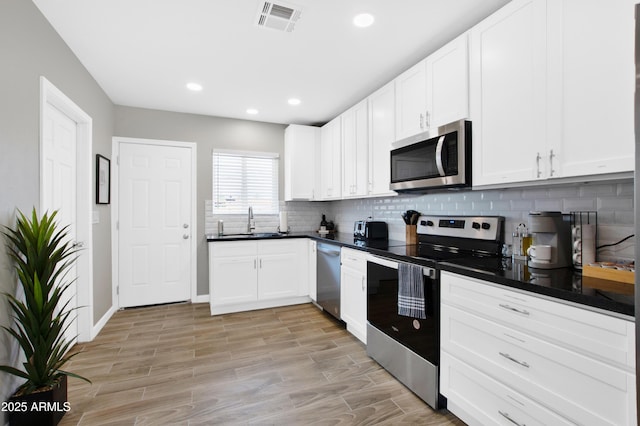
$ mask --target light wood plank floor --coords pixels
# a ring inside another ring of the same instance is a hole
[[[292,425],[412,424],[427,425],[464,425],[448,411],[435,412],[366,355],[365,347],[338,323],[311,304],[210,317],[207,304],[178,304],[118,311],[93,342],[76,346],[83,352],[71,361],[67,369],[90,378],[93,385],[74,379],[69,379],[69,399],[71,408],[60,425],[156,425],[161,424],[194,425],[233,424]]]

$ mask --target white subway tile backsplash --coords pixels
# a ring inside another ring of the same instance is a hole
[[[598,210],[616,210],[633,211],[633,199],[628,197],[598,197]]]
[[[566,214],[575,211],[598,211],[598,245],[614,243],[634,232],[634,197],[633,180],[629,179],[621,182],[574,185],[560,185],[549,187],[520,188],[470,191],[451,191],[421,195],[402,194],[390,197],[357,199],[327,202],[281,202],[280,209],[288,212],[289,225],[294,232],[310,232],[318,229],[322,214],[326,214],[328,220],[334,221],[340,232],[352,232],[354,221],[366,219],[371,216],[375,220],[382,220],[388,222],[390,239],[405,241],[405,227],[400,214],[407,210],[417,210],[424,214],[447,215],[499,215],[505,217],[505,228],[506,242],[510,243],[512,230],[520,223],[527,223],[529,211],[546,210],[561,211]],[[243,232],[246,228],[246,215],[216,217],[211,213],[212,202],[206,201],[205,232],[216,232],[218,218],[224,219],[226,232]],[[633,260],[635,255],[634,240],[632,239],[618,246],[598,251],[598,258],[604,260]],[[278,215],[270,216],[256,216],[257,231],[275,231],[279,225]]]
[[[596,200],[593,198],[565,198],[563,201],[563,207],[560,211],[566,212],[577,211],[596,211]]]
[[[540,200],[535,200],[534,205],[536,211],[563,211],[563,199],[538,199]]]

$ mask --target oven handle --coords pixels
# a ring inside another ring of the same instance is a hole
[[[404,262],[393,260],[370,254],[366,258],[368,262],[370,262],[386,267],[394,269],[398,269],[398,263],[404,263],[413,264],[409,262]],[[431,279],[435,279],[436,275],[436,271],[434,268],[423,266],[423,274]]]

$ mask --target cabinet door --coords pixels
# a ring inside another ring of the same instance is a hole
[[[545,176],[543,155],[547,152],[546,113],[547,86],[546,31],[546,0],[514,0],[470,30],[470,56],[471,114],[473,133],[473,185],[509,183],[534,180]]]
[[[286,201],[297,200],[313,200],[315,188],[315,170],[317,159],[314,155],[319,138],[320,129],[312,126],[290,125],[285,130],[285,144],[284,161],[285,167],[284,174],[285,180],[284,184]]]
[[[389,189],[390,181],[390,151],[395,135],[395,83],[391,82],[381,88],[368,97],[369,106],[369,168],[368,172],[369,186],[368,191],[369,195],[398,195]]]
[[[343,168],[342,179],[342,197],[348,197],[362,196],[367,194],[368,160],[368,111],[366,100],[361,102],[347,111],[342,116],[342,164]]]
[[[550,3],[555,9],[554,14],[562,17],[561,30],[554,32],[559,36],[549,43],[550,48],[561,48],[562,68],[557,74],[561,77],[563,99],[561,112],[562,136],[562,151],[556,153],[556,175],[563,177],[634,171],[634,83],[634,0],[603,1],[599,0],[564,0]]]
[[[210,302],[212,306],[228,305],[256,301],[258,297],[257,286],[257,260],[256,256],[237,256],[221,257],[213,256],[210,260]]]
[[[359,271],[343,266],[341,273],[340,283],[341,287],[341,318],[347,325],[348,330],[364,343],[366,343],[366,275]]]
[[[435,128],[468,117],[469,84],[468,79],[469,74],[467,33],[465,33],[429,56],[426,60],[427,90],[427,104],[426,128]]]
[[[264,254],[259,256],[258,263],[259,272],[258,289],[258,298],[261,300],[294,297],[298,295],[298,278],[299,280],[298,255],[295,253],[282,253],[278,254]]]
[[[309,264],[308,273],[308,292],[310,297],[313,301],[317,301],[317,245],[316,241],[312,240],[308,240],[308,266]]]
[[[264,240],[259,242],[258,249],[258,296],[259,300],[275,299],[308,295],[307,273],[307,269],[306,246],[305,241],[300,239],[287,239],[285,240]]]
[[[320,162],[319,166],[321,190],[320,199],[326,200],[331,199],[339,199],[341,196],[341,116],[324,125],[321,130]]]
[[[396,105],[395,111],[396,117],[395,139],[399,140],[427,130],[426,125],[427,97],[426,82],[426,61],[423,60],[403,73],[395,79]]]
[[[367,268],[366,253],[360,251],[347,248],[341,248],[341,272],[340,276],[341,310],[341,318],[347,325],[347,330],[364,343],[366,344],[367,298],[366,270]]]

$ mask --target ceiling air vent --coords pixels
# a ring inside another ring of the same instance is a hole
[[[281,2],[277,3],[269,2],[260,2],[260,7],[257,19],[257,26],[264,28],[269,28],[280,31],[291,32],[293,31],[295,24],[301,16],[301,12],[300,8],[294,5]]]

